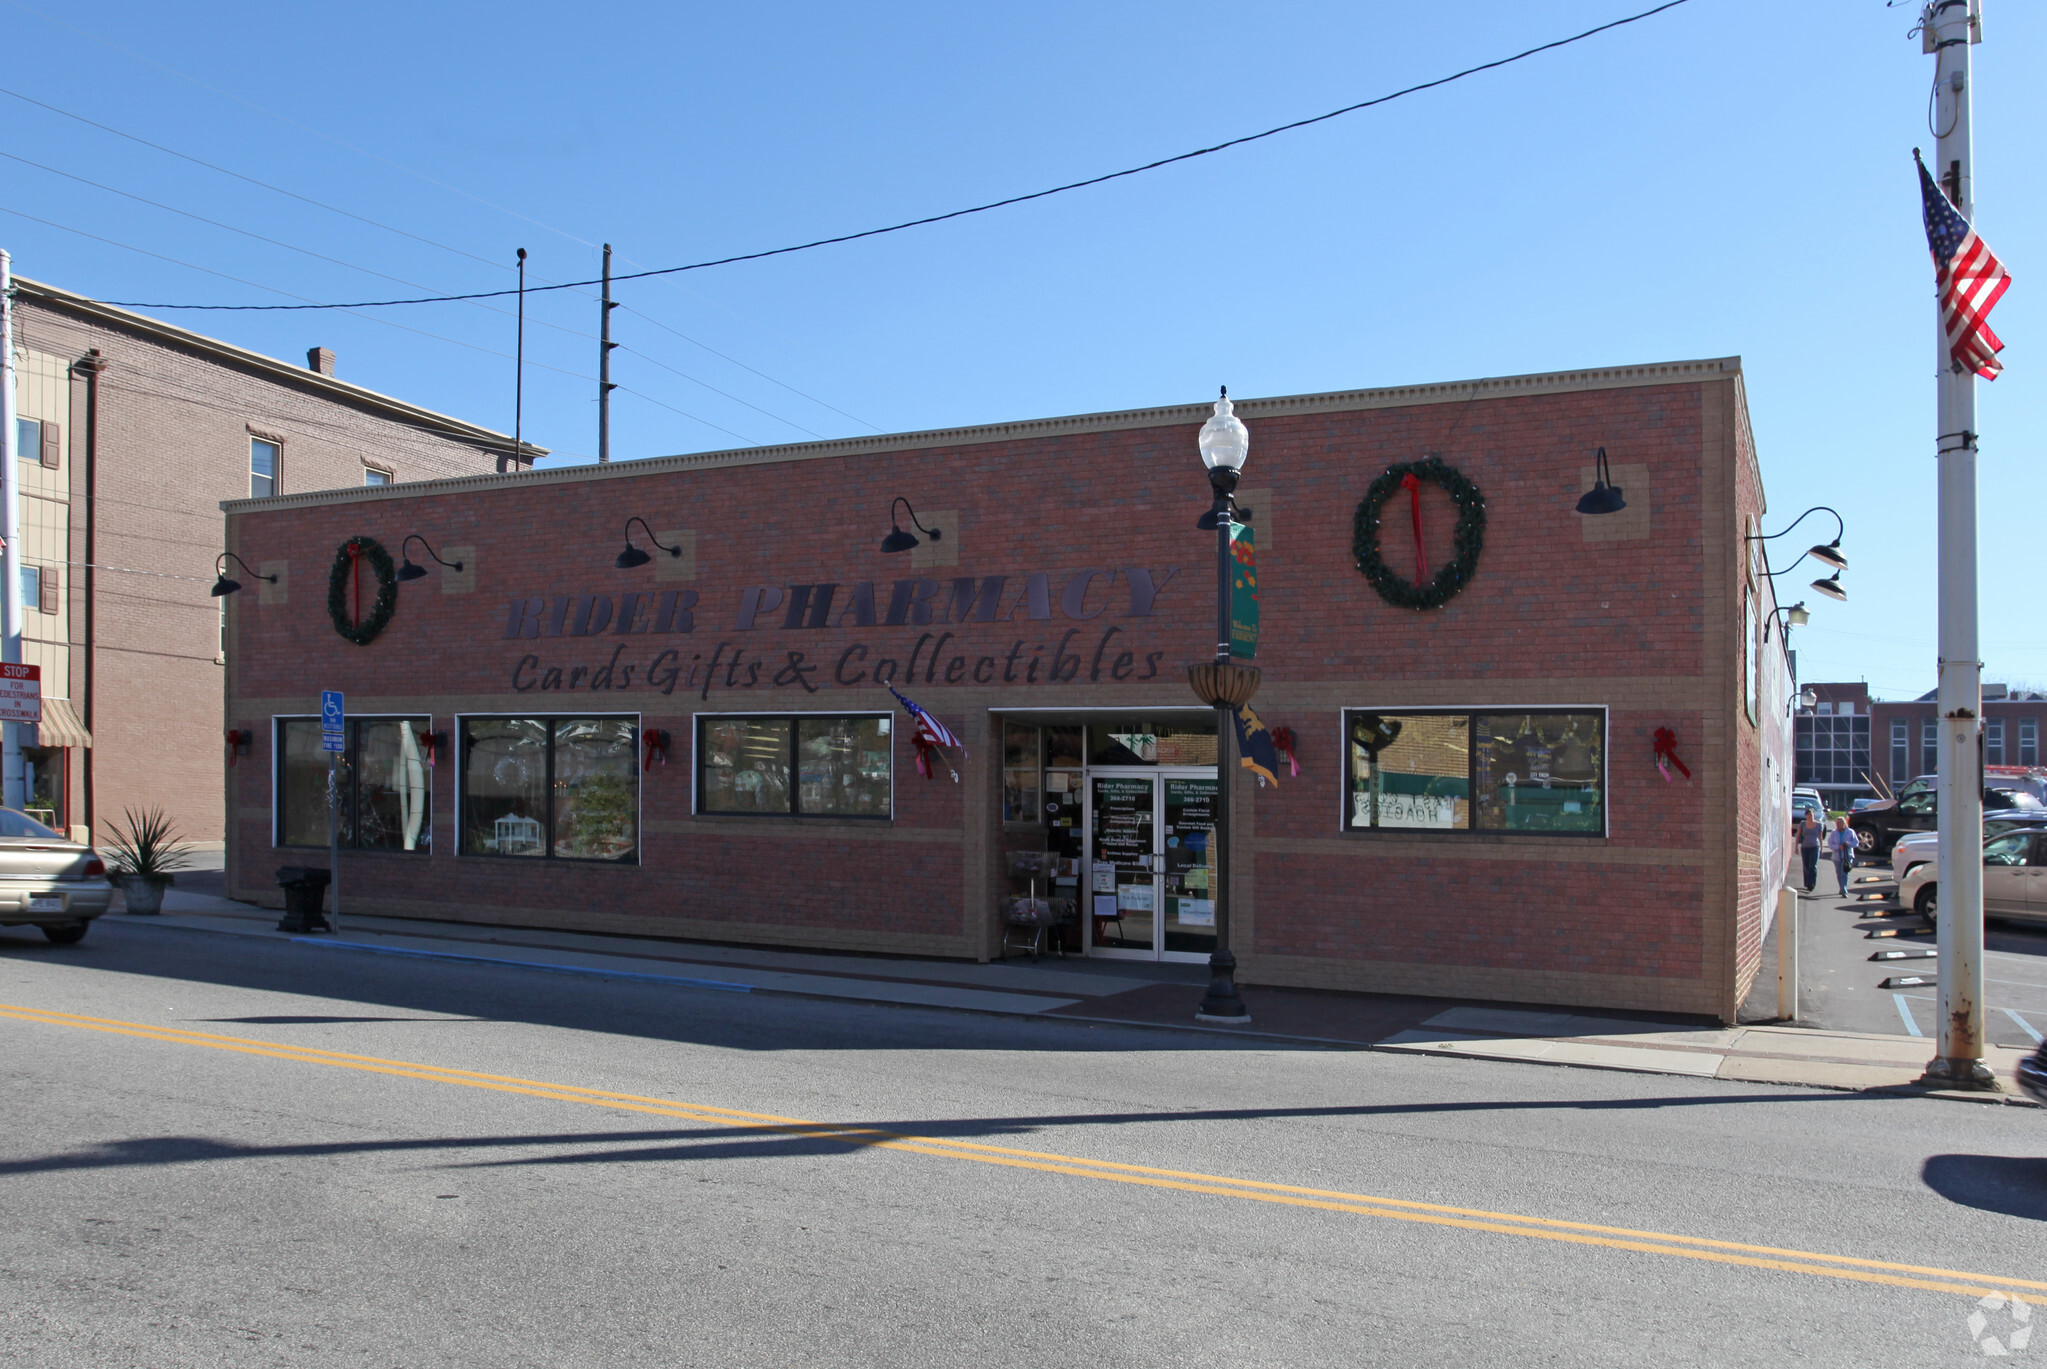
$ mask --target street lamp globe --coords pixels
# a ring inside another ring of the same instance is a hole
[[[1215,403],[1213,416],[1205,422],[1199,434],[1199,449],[1205,465],[1211,472],[1221,469],[1233,472],[1240,471],[1248,454],[1249,434],[1245,424],[1235,416],[1225,386],[1220,397]]]
[[[1790,625],[1799,626],[1805,626],[1810,620],[1810,613],[1801,602],[1790,607],[1786,611],[1786,620]]]

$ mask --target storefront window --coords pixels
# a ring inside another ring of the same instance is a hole
[[[1605,829],[1603,715],[1596,713],[1478,714],[1474,720],[1474,771],[1478,827],[1483,830],[1601,834]]]
[[[634,718],[470,718],[463,721],[461,768],[461,853],[467,855],[622,862],[636,862],[639,813],[638,729]]]
[[[1604,834],[1604,712],[1595,710],[1568,712],[1507,712],[1423,711],[1384,713],[1359,710],[1345,713],[1348,764],[1346,826],[1354,830],[1386,829],[1511,832],[1598,836]]]
[[[1187,720],[1132,719],[1087,726],[1088,761],[1095,766],[1175,765],[1184,766],[1214,766],[1217,762],[1217,734],[1213,719]]]
[[[1036,726],[1014,723],[1004,723],[1003,820],[1008,823],[1041,824],[1040,750],[1043,730]]]
[[[431,730],[432,718],[422,716],[349,718],[339,765],[340,844],[350,849],[428,853],[432,836],[431,770],[426,765],[418,734]],[[279,846],[325,846],[329,845],[328,754],[323,748],[320,718],[285,718],[277,721],[276,831]]]
[[[26,812],[32,817],[54,828],[61,828],[64,811],[64,749],[25,746],[21,749],[25,768]]]
[[[1461,829],[1470,827],[1469,718],[1460,714],[1352,714],[1348,730],[1351,771],[1349,825],[1355,828]]]
[[[887,819],[892,816],[893,764],[891,716],[855,716],[803,715],[772,717],[700,717],[697,744],[699,813]]]

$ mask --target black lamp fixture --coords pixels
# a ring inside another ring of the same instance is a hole
[[[1576,512],[1582,515],[1604,515],[1621,511],[1626,507],[1621,486],[1612,483],[1609,461],[1604,446],[1597,449],[1595,471],[1595,483],[1592,489],[1583,494],[1576,505]]]
[[[1845,588],[1840,584],[1838,569],[1833,576],[1811,582],[1811,588],[1823,595],[1837,601],[1845,601],[1847,597]]]
[[[395,573],[395,580],[408,582],[424,578],[428,573],[425,568],[413,562],[406,551],[411,541],[419,540],[430,558],[439,564],[459,572],[464,568],[462,561],[449,562],[440,557],[422,535],[413,534],[407,536],[401,545],[402,563]]]
[[[902,530],[896,520],[895,508],[898,504],[908,511],[913,527],[933,541],[942,540],[942,530],[924,527],[918,520],[913,507],[905,497],[897,496],[891,505],[891,518],[892,530],[881,543],[880,550],[887,555],[908,551],[919,544],[919,538],[912,533]]]
[[[1776,534],[1764,535],[1749,535],[1745,540],[1771,540],[1786,535],[1797,527],[1804,519],[1814,513],[1824,512],[1835,516],[1837,524],[1837,535],[1830,543],[1813,545],[1799,559],[1809,556],[1838,570],[1847,569],[1848,563],[1840,547],[1841,539],[1845,532],[1845,524],[1838,512],[1827,506],[1815,506],[1801,514],[1791,525]]]
[[[681,556],[681,546],[670,547],[660,543],[650,527],[642,517],[630,517],[625,526],[625,546],[615,560],[615,566],[620,569],[631,569],[649,563],[653,558],[651,554],[636,547],[631,543],[630,532],[633,523],[638,522],[654,546],[676,558]]]
[[[237,555],[231,552],[223,552],[216,559],[217,580],[208,593],[213,597],[221,597],[238,592],[242,587],[241,583],[226,576],[225,561],[234,560],[249,576],[274,585],[279,577],[275,575],[263,575],[255,571]]]

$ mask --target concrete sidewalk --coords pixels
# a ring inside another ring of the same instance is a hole
[[[275,930],[280,913],[210,895],[172,889],[160,917],[109,916],[128,926],[286,941],[313,955],[378,955],[519,967],[536,972],[609,977],[736,993],[777,993],[872,1003],[1044,1017],[1350,1048],[1713,1078],[1828,1089],[1901,1091],[1982,1102],[2027,1103],[2008,1084],[2024,1052],[1992,1045],[1989,1062],[2005,1088],[1999,1093],[1922,1090],[1916,1082],[1928,1057],[1928,1043],[1909,1037],[1771,1025],[1716,1026],[1585,1011],[1245,985],[1254,1020],[1245,1028],[1196,1024],[1192,1012],[1207,977],[1206,966],[1056,957],[985,964],[792,951],[347,914],[340,934],[295,935]]]

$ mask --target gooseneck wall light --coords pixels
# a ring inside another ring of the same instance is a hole
[[[1583,494],[1576,505],[1576,512],[1582,515],[1603,515],[1618,512],[1626,508],[1621,487],[1612,483],[1610,467],[1606,451],[1603,446],[1597,449],[1594,487]]]
[[[413,581],[424,577],[428,573],[426,569],[412,561],[406,549],[413,540],[419,541],[431,559],[442,566],[460,572],[464,569],[462,561],[447,561],[440,557],[422,535],[414,534],[408,536],[401,545],[402,563],[395,573],[395,579],[399,581]]]
[[[240,582],[231,578],[226,574],[225,563],[231,559],[252,577],[266,583],[276,584],[279,577],[275,575],[263,575],[255,571],[237,555],[231,552],[223,552],[216,559],[217,580],[208,593],[213,597],[221,597],[238,592],[242,587]]]
[[[628,519],[625,525],[625,546],[615,559],[615,566],[620,569],[631,569],[649,563],[653,558],[651,554],[634,546],[631,540],[631,528],[634,523],[639,523],[651,543],[657,548],[676,558],[681,556],[681,546],[670,547],[660,543],[650,527],[643,518],[635,516]]]
[[[1837,525],[1836,537],[1829,543],[1813,545],[1796,560],[1781,570],[1765,572],[1771,578],[1786,573],[1808,557],[1834,568],[1835,575],[1811,582],[1811,588],[1825,597],[1838,601],[1846,601],[1846,589],[1840,582],[1840,572],[1849,566],[1840,544],[1845,532],[1845,524],[1840,514],[1829,506],[1815,506],[1801,514],[1792,524],[1778,533],[1769,535],[1751,534],[1744,541],[1766,541],[1787,535],[1805,519],[1815,513],[1826,513],[1835,517]]]
[[[907,511],[913,526],[932,541],[942,540],[942,530],[934,528],[925,528],[918,520],[913,507],[905,497],[897,496],[890,506],[892,530],[882,541],[880,549],[883,553],[892,554],[908,551],[919,544],[919,537],[902,529],[896,519],[895,509],[899,504]]]

